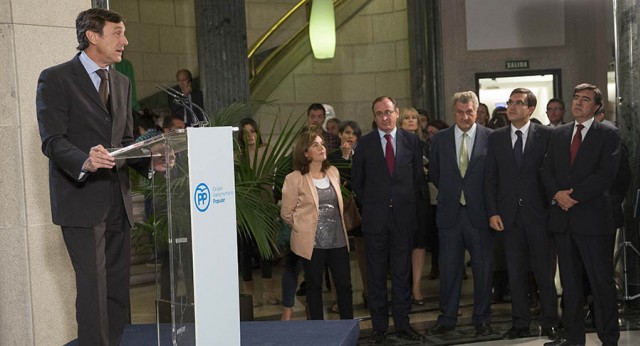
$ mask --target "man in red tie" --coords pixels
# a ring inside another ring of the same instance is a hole
[[[564,329],[562,337],[544,346],[585,345],[585,327],[583,319],[584,300],[582,282],[583,268],[587,275],[593,292],[597,335],[604,345],[617,345],[619,337],[618,318],[614,277],[613,255],[615,235],[609,191],[616,176],[619,163],[621,142],[619,132],[615,127],[595,121],[594,117],[603,106],[602,94],[596,86],[586,83],[575,86],[571,110],[575,121],[558,127],[552,135],[541,173],[541,178],[550,202],[549,229],[553,235],[558,253],[558,259],[563,290],[564,304],[562,322]]]
[[[417,202],[420,197],[428,200],[422,164],[422,153],[418,137],[396,127],[399,111],[395,100],[385,95],[374,100],[372,107],[374,118],[377,128],[358,140],[352,163],[352,183],[353,191],[361,203],[362,227],[366,251],[368,292],[373,332],[369,343],[380,344],[384,342],[388,326],[389,305],[387,298],[387,273],[391,273],[392,287],[392,313],[397,337],[418,342],[424,338],[410,326],[408,314],[411,312],[410,281],[412,242],[417,226]]]

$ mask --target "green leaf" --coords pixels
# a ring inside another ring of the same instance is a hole
[[[258,163],[253,166],[249,164],[248,152],[242,153],[234,135],[234,147],[236,151],[234,158],[235,189],[236,195],[236,213],[239,236],[254,240],[261,255],[265,258],[273,258],[279,251],[276,238],[281,222],[279,214],[280,208],[273,196],[280,196],[284,177],[292,171],[292,160],[290,152],[296,139],[302,128],[304,119],[301,115],[295,116],[289,115],[281,128],[276,128],[280,116],[276,115],[265,141],[268,150],[261,151],[261,157],[256,153],[253,161]],[[157,173],[154,177],[155,186],[151,186],[151,182],[138,179],[135,184],[138,191],[153,195],[155,210],[155,217],[143,223],[136,223],[131,231],[137,251],[147,251],[149,247],[142,242],[152,229],[158,245],[166,248],[168,241],[167,223],[168,216],[162,205],[166,205],[166,181]],[[188,225],[189,209],[188,182],[186,168],[176,162],[176,177],[171,179],[172,203],[172,224]],[[242,118],[251,117],[264,102],[241,103],[233,104],[211,116],[211,126],[236,126]]]

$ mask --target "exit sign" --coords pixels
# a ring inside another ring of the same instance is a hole
[[[529,67],[529,60],[507,60],[505,63],[505,69],[528,69]]]

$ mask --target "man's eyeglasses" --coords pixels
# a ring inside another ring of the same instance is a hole
[[[524,106],[528,106],[524,101],[520,100],[514,101],[512,100],[508,100],[506,103],[507,106],[515,106],[513,105],[520,107]]]
[[[386,116],[388,117],[394,114],[395,110],[385,110],[387,111],[383,111],[375,112],[375,116],[380,117]]]

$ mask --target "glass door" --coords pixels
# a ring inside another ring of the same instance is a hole
[[[549,121],[546,115],[546,106],[549,99],[556,97],[561,98],[561,72],[558,68],[554,70],[524,71],[486,73],[477,73],[475,78],[476,80],[476,89],[480,102],[486,104],[490,115],[496,107],[506,107],[506,103],[512,90],[521,87],[529,89],[536,95],[537,101],[537,106],[532,116],[543,124],[548,125]]]

